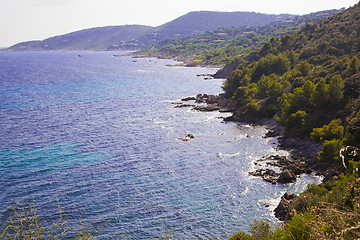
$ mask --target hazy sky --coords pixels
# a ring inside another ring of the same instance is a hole
[[[179,0],[175,1],[167,0],[0,0],[0,47],[6,47],[22,41],[35,40],[41,40],[49,37],[87,28],[113,25],[140,24],[153,26],[157,26],[172,20],[191,11],[207,10],[216,11],[252,11],[264,13],[278,13],[304,14],[322,10],[346,8],[355,5],[360,0]]]

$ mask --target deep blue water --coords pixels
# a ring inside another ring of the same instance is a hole
[[[33,196],[40,213],[51,222],[57,210],[57,198],[60,203],[66,219],[72,225],[78,225],[80,220],[98,226],[108,220],[107,225],[100,232],[99,239],[155,239],[163,234],[165,223],[178,239],[225,239],[236,232],[248,229],[253,219],[265,219],[275,221],[271,210],[276,204],[276,199],[286,191],[299,192],[305,189],[307,184],[318,180],[311,176],[304,176],[295,184],[285,185],[272,185],[246,174],[253,168],[253,161],[267,154],[287,154],[276,150],[277,139],[262,138],[266,132],[265,127],[223,122],[221,118],[229,115],[217,112],[205,113],[192,111],[188,108],[174,108],[173,103],[184,97],[194,96],[200,93],[216,94],[221,92],[222,80],[205,80],[196,74],[214,73],[217,69],[199,68],[170,67],[166,64],[177,64],[170,60],[146,59],[134,59],[130,57],[113,57],[114,52],[0,52],[0,199],[1,219],[3,224],[9,203],[13,200],[23,201]],[[195,136],[194,140],[186,142],[177,140],[189,133]]]

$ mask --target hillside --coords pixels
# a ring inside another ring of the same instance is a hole
[[[285,228],[272,231],[268,224],[256,222],[250,232],[254,237],[260,231],[268,236],[265,239],[359,239],[360,235],[360,112],[360,3],[352,7],[318,23],[305,25],[300,31],[280,37],[272,38],[257,50],[245,55],[224,82],[225,96],[232,99],[238,107],[231,120],[256,122],[265,118],[273,118],[286,129],[282,141],[296,141],[301,143],[303,138],[323,145],[316,159],[321,164],[325,182],[318,186],[312,185],[299,196],[289,195],[283,196],[279,207],[285,214]],[[239,233],[230,239],[252,239],[247,233]]]
[[[27,50],[98,50],[106,50],[113,47],[117,48],[134,49],[138,48],[136,39],[147,31],[153,27],[138,25],[126,25],[124,26],[114,26],[94,28],[82,30],[62,35],[49,38],[42,41],[31,41],[17,44],[7,49],[8,50],[16,51]]]
[[[244,56],[238,66],[234,66],[233,71],[224,83],[225,96],[233,98],[238,107],[237,118],[251,118],[274,117],[279,122],[284,124],[287,132],[310,137],[314,129],[330,123],[333,119],[340,119],[340,124],[346,129],[352,124],[353,118],[358,119],[360,107],[360,78],[359,67],[360,37],[359,33],[360,25],[360,5],[355,6],[318,23],[305,25],[300,31],[277,38],[273,37],[260,48]],[[354,142],[348,138],[346,130],[338,139],[347,138],[353,146],[359,147],[360,137]],[[319,140],[314,132],[312,138]],[[321,136],[322,141],[331,140]]]
[[[115,26],[94,28],[82,30],[50,38],[40,41],[35,41],[19,43],[7,49],[11,51],[28,50],[113,50],[140,49],[153,43],[166,38],[181,37],[197,34],[206,31],[214,30],[222,27],[241,26],[256,26],[263,25],[276,20],[283,20],[292,16],[290,15],[274,15],[245,12],[191,12],[174,20],[157,27],[153,27],[138,25]]]
[[[177,38],[165,39],[153,44],[139,53],[140,54],[165,58],[175,58],[182,61],[191,66],[196,65],[223,65],[231,60],[231,58],[237,57],[255,50],[263,45],[268,40],[272,37],[278,37],[298,30],[307,23],[315,23],[340,11],[341,10],[330,10],[299,16],[290,16],[284,15],[280,16],[270,23],[259,26],[249,25],[237,27],[232,26],[228,28],[222,27],[212,31],[208,31],[187,37]],[[264,21],[269,19],[271,16],[262,16],[267,17]],[[248,18],[248,23],[250,23],[251,17]],[[203,19],[206,20],[205,16]]]
[[[275,21],[279,21],[288,19],[295,16],[286,14],[279,15],[269,14],[265,14],[250,12],[223,12],[201,11],[191,12],[172,21],[152,29],[143,36],[141,40],[149,44],[168,38],[189,36],[199,34],[206,31],[211,31],[220,28],[224,28],[246,26],[260,26]]]

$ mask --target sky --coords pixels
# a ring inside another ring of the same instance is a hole
[[[7,47],[20,42],[34,40],[42,40],[46,38],[88,28],[96,27],[120,25],[133,24],[139,24],[151,26],[158,26],[192,11],[208,10],[209,11],[248,11],[273,14],[287,13],[294,14],[305,14],[323,10],[347,8],[356,4],[360,0],[215,0],[178,0],[174,1],[168,0],[0,0],[0,47]]]

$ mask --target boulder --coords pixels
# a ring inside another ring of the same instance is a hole
[[[251,172],[248,174],[252,176],[256,176],[260,177],[267,182],[269,182],[273,184],[275,184],[279,176],[280,175],[273,170],[269,169],[257,169],[255,172]]]
[[[295,194],[291,194],[293,193],[286,192],[281,198],[281,200],[278,206],[274,209],[275,217],[282,221],[285,221],[290,211],[290,205],[298,196]]]
[[[296,176],[292,170],[286,169],[285,170],[281,172],[277,181],[279,183],[284,183],[284,184],[288,183],[292,183],[296,181]]]
[[[181,101],[189,101],[196,100],[196,98],[194,97],[189,97],[181,99]]]
[[[294,171],[292,172],[296,175],[299,175],[303,173],[304,171],[304,170],[300,168],[300,167],[295,164],[290,164],[292,165],[288,166],[288,169],[292,171]]]

